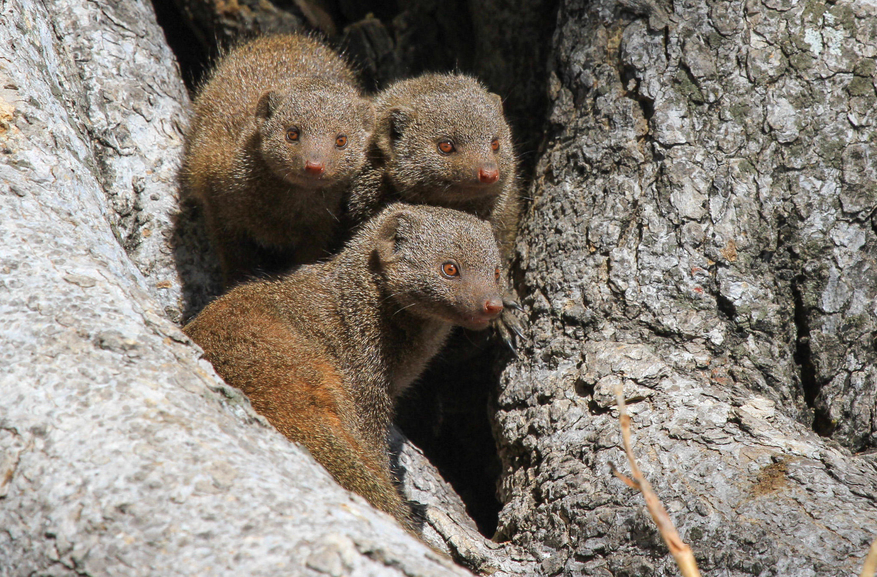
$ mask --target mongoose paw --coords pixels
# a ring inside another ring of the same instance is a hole
[[[503,324],[500,320],[496,320],[494,325],[494,329],[504,343],[515,357],[518,356],[514,338],[511,333]]]
[[[522,307],[513,299],[506,296],[503,298],[505,308],[497,319],[493,321],[494,330],[515,356],[517,356],[516,341],[524,339],[523,326],[522,321],[511,311],[523,311]]]
[[[507,295],[503,295],[503,303],[506,308],[512,309],[516,311],[523,311],[522,307],[511,295],[505,294]]]

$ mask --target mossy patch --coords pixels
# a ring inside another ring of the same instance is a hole
[[[852,80],[846,85],[845,89],[850,96],[874,96],[875,94],[874,88],[870,78],[859,76],[854,76]]]
[[[862,58],[854,65],[853,71],[856,76],[869,77],[873,77],[877,68],[877,64],[873,58]]]
[[[788,59],[791,66],[798,71],[802,71],[810,69],[813,66],[815,59],[810,53],[801,51],[791,55]]]
[[[680,68],[675,75],[674,80],[680,93],[681,94],[696,104],[703,104],[705,101],[704,97],[700,89],[695,83],[685,69]]]

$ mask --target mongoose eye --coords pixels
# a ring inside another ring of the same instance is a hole
[[[343,134],[336,136],[335,147],[341,149],[345,147],[346,147],[348,141],[348,137]]]
[[[496,138],[491,141],[491,148],[494,152],[495,151],[499,150],[500,144],[499,145],[499,140]]]
[[[442,153],[446,154],[450,154],[456,150],[454,144],[449,140],[444,140],[438,143],[438,148]]]
[[[495,280],[498,281],[499,281],[501,276],[501,272],[499,267],[498,266],[495,270]]]
[[[442,264],[441,269],[442,273],[445,277],[452,278],[459,276],[459,271],[458,267],[455,263],[451,262],[446,262]]]
[[[292,142],[298,141],[300,136],[300,132],[298,128],[294,127],[286,129],[286,140]]]

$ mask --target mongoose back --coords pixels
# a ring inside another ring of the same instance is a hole
[[[363,221],[387,203],[399,200],[410,203],[436,205],[468,212],[491,222],[503,255],[509,257],[517,220],[517,194],[516,163],[509,126],[504,118],[501,97],[491,93],[476,79],[462,74],[427,74],[393,84],[375,96],[376,127],[369,161],[353,183],[349,203],[349,212],[355,224]]]
[[[339,218],[344,209],[343,197],[350,181],[363,165],[374,122],[373,106],[360,95],[355,75],[340,56],[316,40],[300,35],[265,36],[233,49],[221,59],[196,97],[181,170],[181,181],[187,192],[203,204],[211,237],[219,257],[227,286],[261,273],[273,273],[327,256],[339,231]]]
[[[502,310],[500,256],[489,224],[466,213],[436,207],[393,204],[365,224],[338,255],[327,262],[304,266],[283,278],[242,284],[206,307],[184,330],[202,348],[220,376],[249,395],[254,408],[291,440],[304,444],[342,486],[359,493],[376,507],[389,513],[410,528],[409,510],[392,484],[386,440],[397,397],[415,380],[443,344],[453,324],[483,330]]]

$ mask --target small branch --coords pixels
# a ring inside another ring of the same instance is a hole
[[[690,547],[683,542],[668,514],[639,468],[631,447],[631,439],[630,418],[626,410],[622,387],[620,383],[616,388],[616,395],[624,449],[632,470],[632,479],[621,474],[612,466],[613,474],[628,485],[639,490],[642,494],[645,500],[647,508],[677,564],[683,577],[701,577]],[[874,553],[874,545],[871,552]]]
[[[873,577],[877,571],[877,539],[872,543],[864,563],[860,577]]]

